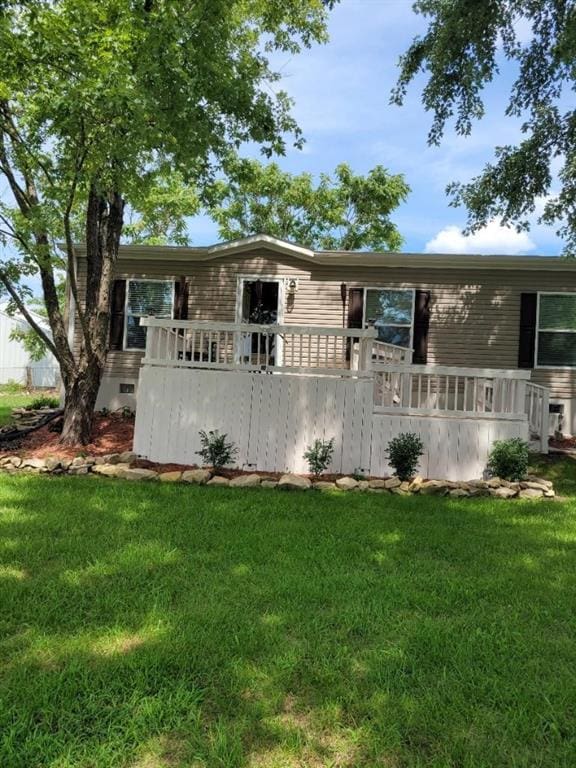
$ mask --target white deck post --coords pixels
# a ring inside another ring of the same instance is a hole
[[[545,387],[542,392],[541,413],[540,422],[541,420],[540,441],[540,449],[541,453],[546,454],[549,452],[549,447],[548,443],[549,439],[549,390]]]

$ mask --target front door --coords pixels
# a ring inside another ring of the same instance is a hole
[[[273,325],[281,323],[281,284],[279,280],[261,278],[241,277],[239,281],[239,288],[237,318],[242,324]],[[260,365],[281,365],[281,339],[275,335],[252,333],[244,336],[241,341],[240,358],[242,362]]]

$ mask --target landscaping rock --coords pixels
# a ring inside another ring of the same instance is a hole
[[[126,463],[130,464],[138,459],[137,454],[131,451],[126,451],[121,453],[120,452],[119,461],[121,463]]]
[[[502,486],[503,484],[502,480],[500,478],[494,477],[486,481],[486,487],[491,488],[498,488]]]
[[[391,490],[392,489],[400,486],[401,482],[399,478],[395,477],[387,478],[384,482],[384,488]]]
[[[470,492],[467,490],[463,488],[455,488],[450,490],[448,495],[451,497],[455,498],[466,497],[470,496]]]
[[[231,483],[228,479],[221,476],[216,475],[211,479],[207,482],[207,485],[214,486],[227,486]]]
[[[99,464],[101,465],[96,465],[92,468],[92,472],[99,475],[110,477],[121,477],[125,471],[129,469],[129,464]]]
[[[38,458],[26,458],[21,462],[20,466],[21,468],[32,469],[40,470],[45,469],[45,460]]]
[[[182,475],[182,471],[170,471],[168,472],[163,472],[158,475],[158,479],[162,482],[180,482]]]
[[[336,485],[339,489],[344,490],[350,490],[355,489],[358,485],[358,481],[351,477],[343,477],[336,480]]]
[[[188,470],[183,472],[181,477],[182,481],[193,484],[197,484],[202,485],[208,483],[211,477],[211,472],[205,469],[197,469],[193,470]]]
[[[423,482],[420,487],[419,493],[425,495],[446,495],[452,487],[447,481],[431,480]]]
[[[518,492],[514,489],[503,486],[498,487],[493,487],[489,489],[490,495],[495,497],[507,499],[512,498],[516,496]]]
[[[518,493],[519,498],[524,499],[529,499],[542,498],[544,494],[544,490],[533,488],[524,488]]]
[[[534,482],[545,486],[549,488],[553,488],[553,483],[549,480],[532,475],[526,475],[526,481],[530,482]]]
[[[61,459],[60,462],[62,469],[67,470],[68,470],[71,465],[72,461],[71,459],[65,458],[66,459]]]
[[[230,487],[253,487],[261,485],[261,477],[257,474],[250,474],[248,475],[240,475],[233,478],[230,482]]]
[[[424,481],[423,477],[417,476],[414,477],[409,485],[409,490],[413,493],[418,493]]]
[[[73,468],[86,466],[87,462],[85,457],[75,457],[72,461],[70,466]]]
[[[120,477],[127,480],[138,481],[150,481],[158,479],[158,473],[152,470],[147,469],[135,468],[130,469],[126,469],[121,473]]]
[[[269,479],[265,479],[261,481],[260,487],[265,488],[272,489],[277,487],[278,483],[276,480]]]
[[[87,475],[90,470],[90,466],[86,465],[73,466],[68,469],[68,475]]]
[[[531,489],[540,490],[543,492],[548,491],[550,486],[541,482],[531,481],[522,481],[520,484],[521,489]]]
[[[401,486],[397,486],[390,489],[389,488],[389,492],[395,495],[397,495],[406,496],[411,495],[409,490],[406,488],[402,488]]]
[[[130,463],[128,462],[122,462],[121,459],[121,454],[119,453],[111,453],[113,454],[108,454],[103,457],[105,461],[106,465],[107,464]]]
[[[369,487],[369,481],[365,480],[359,480],[358,483],[357,490],[363,491],[367,491]]]
[[[373,479],[368,482],[368,486],[370,490],[381,490],[385,489],[385,481],[381,479]]]
[[[305,490],[310,489],[312,485],[310,480],[307,478],[292,474],[285,474],[280,479],[278,483],[278,488],[284,490]]]
[[[45,459],[45,465],[46,469],[50,472],[54,472],[56,470],[61,468],[61,463],[59,459],[54,457],[49,457]]]
[[[16,468],[20,467],[22,464],[22,460],[20,457],[16,456],[9,456],[4,459],[5,465],[3,462],[3,466],[6,465]]]
[[[317,481],[313,483],[313,489],[321,491],[336,490],[337,486],[335,483],[327,481]]]

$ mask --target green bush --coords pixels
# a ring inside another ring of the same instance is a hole
[[[423,443],[419,436],[414,433],[401,433],[390,441],[388,445],[387,451],[389,463],[393,467],[398,478],[402,481],[406,481],[412,478],[416,471],[419,460],[423,453]]]
[[[60,406],[60,402],[58,398],[54,397],[46,396],[41,396],[34,399],[26,408],[28,410],[37,410],[43,408],[57,408]]]
[[[329,440],[316,439],[312,446],[308,446],[302,457],[307,460],[310,472],[314,477],[318,477],[327,469],[331,462],[334,450],[334,437]]]
[[[212,430],[208,432],[199,431],[201,445],[201,449],[196,453],[201,456],[204,466],[209,466],[218,471],[231,462],[238,451],[233,442],[226,442],[227,434],[221,434],[216,430]]]
[[[528,469],[529,459],[529,444],[520,438],[513,438],[495,442],[490,453],[488,463],[488,468],[491,474],[500,478],[511,481],[517,481],[524,478]]]

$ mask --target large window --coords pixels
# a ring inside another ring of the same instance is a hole
[[[161,318],[172,318],[174,302],[174,281],[147,280],[127,280],[126,305],[125,342],[123,347],[127,350],[136,350],[144,349],[146,345],[146,328],[140,326],[140,318],[150,316]]]
[[[364,314],[364,327],[374,327],[377,331],[379,340],[388,343],[408,348],[412,347],[414,307],[414,291],[398,289],[375,289],[369,288],[365,291]]]
[[[538,297],[537,348],[537,365],[544,367],[576,367],[576,294],[556,294],[540,293]]]

